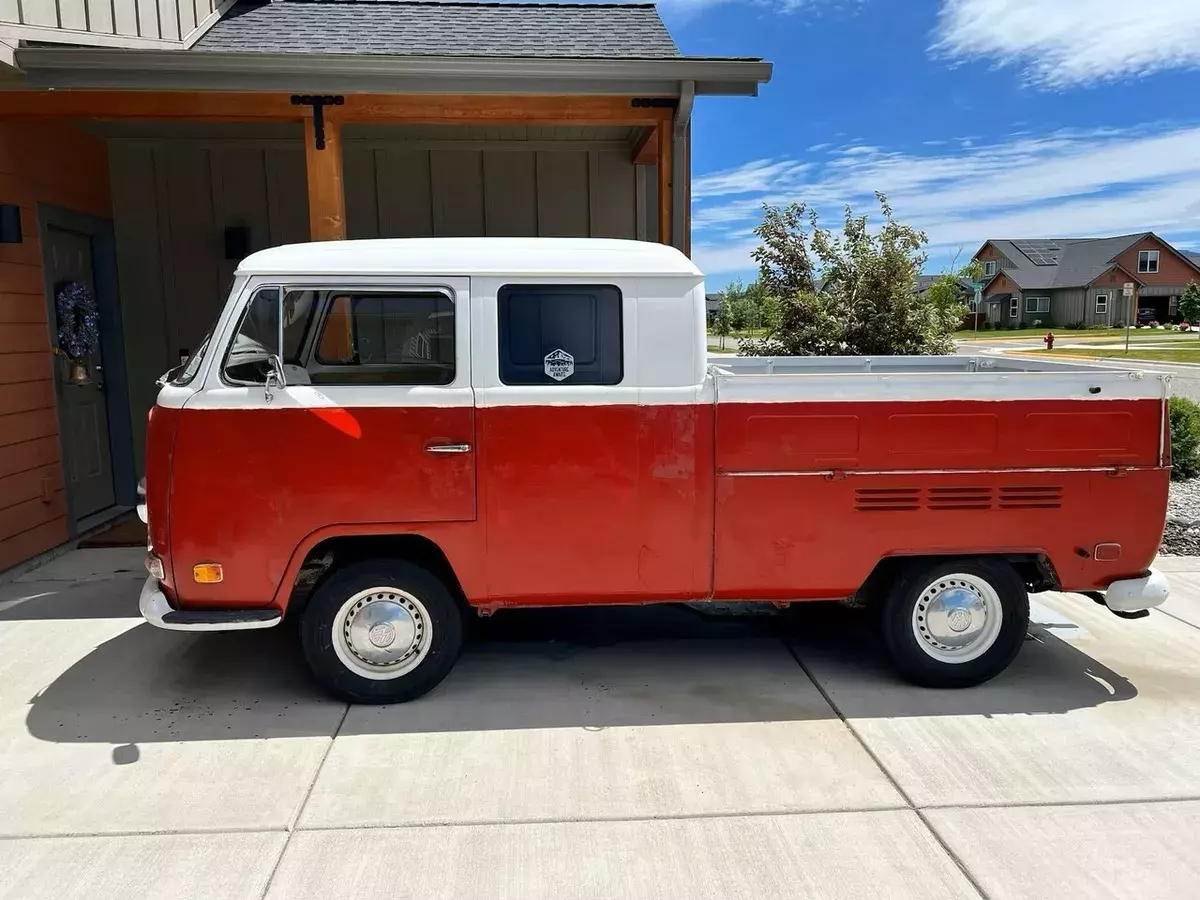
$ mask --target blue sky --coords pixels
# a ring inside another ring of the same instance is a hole
[[[684,54],[761,57],[775,63],[775,75],[758,98],[699,98],[693,120],[693,254],[715,287],[734,277],[753,278],[753,229],[762,202],[808,201],[828,226],[837,226],[845,202],[864,212],[874,211],[873,190],[886,191],[898,218],[927,231],[930,239],[928,272],[944,271],[959,250],[964,262],[986,237],[1080,236],[1154,230],[1183,248],[1200,249],[1200,0],[688,0],[664,0],[659,10]]]

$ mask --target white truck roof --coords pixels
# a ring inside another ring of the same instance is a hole
[[[657,243],[631,240],[584,238],[444,238],[379,239],[317,242],[279,246],[254,253],[242,260],[237,272],[249,275],[502,275],[595,278],[599,275],[704,277],[695,264],[678,249]]]

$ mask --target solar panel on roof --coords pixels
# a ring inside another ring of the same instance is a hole
[[[1035,266],[1046,266],[1057,265],[1059,261],[1059,252],[1061,248],[1058,242],[1050,240],[1040,240],[1036,241],[1014,241],[1013,245],[1025,255]]]

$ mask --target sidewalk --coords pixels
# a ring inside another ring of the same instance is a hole
[[[158,632],[135,617],[141,573],[130,569],[127,551],[92,550],[66,556],[0,590],[0,898],[419,898],[961,898],[1192,897],[1200,880],[1200,765],[1200,559],[1163,559],[1176,593],[1163,612],[1124,622],[1085,598],[1039,595],[1029,641],[1011,670],[987,686],[959,692],[926,691],[901,684],[885,667],[866,615],[818,604],[785,617],[720,618],[679,607],[508,612],[472,624],[476,637],[449,679],[424,699],[396,707],[350,707],[323,697],[309,682],[287,627],[261,633],[188,635]]]

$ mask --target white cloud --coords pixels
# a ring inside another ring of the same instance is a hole
[[[693,223],[697,261],[714,273],[751,269],[752,229],[759,220],[761,204],[803,201],[819,212],[826,226],[837,227],[845,203],[862,212],[874,212],[874,190],[886,192],[899,219],[927,231],[933,251],[961,246],[969,253],[988,237],[1080,236],[1154,230],[1185,245],[1200,241],[1200,125],[1184,127],[1150,123],[1126,130],[1104,129],[1012,136],[998,143],[920,148],[912,153],[850,145],[851,153],[834,153],[818,164],[784,159],[761,160],[695,180],[709,189],[694,198]]]
[[[1200,2],[1193,0],[960,0],[943,0],[932,52],[961,62],[986,57],[1002,65],[1022,66],[1029,82],[1055,88],[1140,76],[1165,69],[1200,66]]]

